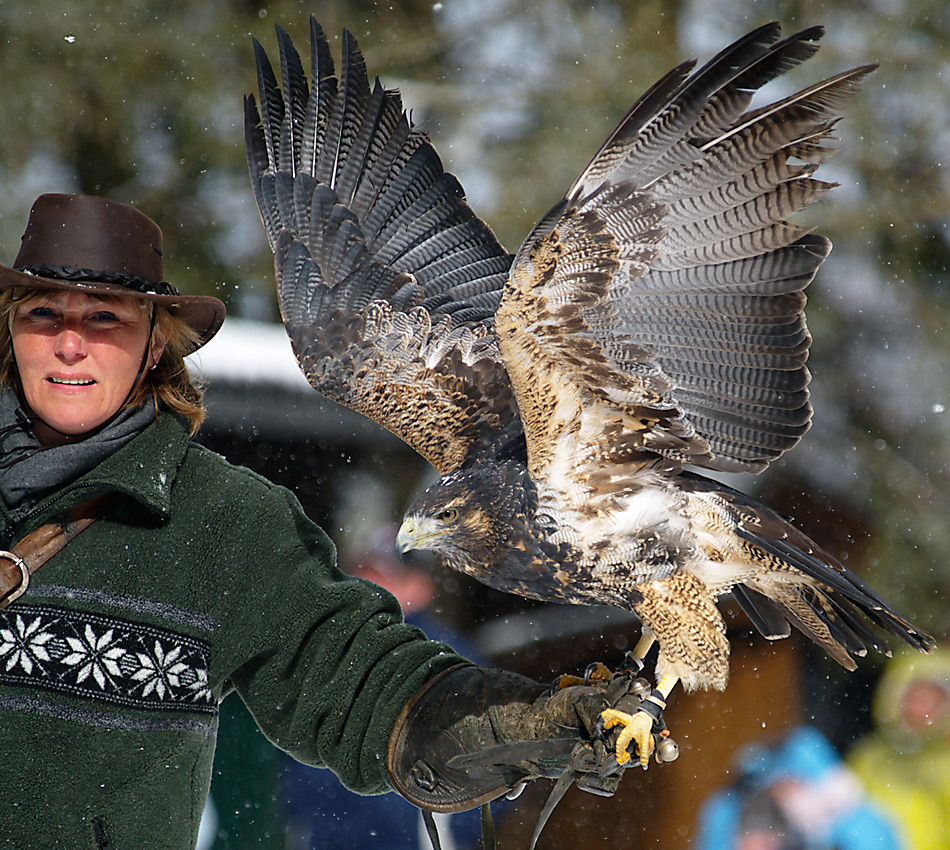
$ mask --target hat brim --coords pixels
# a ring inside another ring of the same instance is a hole
[[[198,336],[198,341],[192,351],[196,350],[208,342],[220,329],[226,314],[226,308],[222,301],[212,296],[194,296],[141,292],[118,284],[90,281],[61,280],[25,273],[0,264],[0,291],[21,287],[43,290],[61,290],[81,292],[85,294],[132,298],[153,302],[161,305],[192,328]]]

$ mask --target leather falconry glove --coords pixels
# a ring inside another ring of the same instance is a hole
[[[512,672],[464,664],[449,669],[428,682],[407,704],[391,732],[387,753],[388,774],[396,791],[420,808],[438,812],[456,812],[474,808],[506,794],[513,797],[526,782],[540,777],[558,780],[537,830],[572,783],[589,792],[610,797],[618,788],[625,768],[619,764],[612,746],[617,733],[603,734],[601,716],[604,709],[638,705],[640,698],[631,694],[632,677],[615,676],[605,682],[554,689]],[[668,762],[676,757],[669,748],[659,759]]]

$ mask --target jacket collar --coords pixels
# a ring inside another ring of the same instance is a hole
[[[41,500],[21,525],[21,529],[35,528],[56,514],[104,493],[117,492],[126,496],[160,521],[166,521],[170,515],[171,489],[189,444],[189,435],[185,426],[173,413],[161,412],[157,419],[129,443],[112,454],[83,476]]]
[[[91,495],[93,491],[116,491],[126,494],[151,512],[165,518],[170,512],[172,484],[189,445],[189,435],[181,421],[171,413],[161,412],[155,422],[127,445],[117,451],[65,490],[81,489]]]

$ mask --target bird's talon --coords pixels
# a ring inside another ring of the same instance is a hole
[[[553,681],[550,686],[550,691],[552,694],[569,687],[586,684],[585,679],[571,674],[562,674]]]
[[[602,663],[598,661],[590,664],[585,670],[583,680],[584,684],[591,685],[609,681],[613,675],[611,670]]]

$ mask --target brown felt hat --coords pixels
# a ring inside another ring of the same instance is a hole
[[[209,296],[187,296],[163,279],[161,228],[147,216],[129,205],[92,196],[65,194],[43,194],[34,202],[20,248],[12,268],[0,264],[0,291],[16,287],[76,291],[92,294],[133,297],[161,304],[192,327],[199,336],[198,348],[210,340],[219,329],[225,317],[225,306],[219,299]]]

